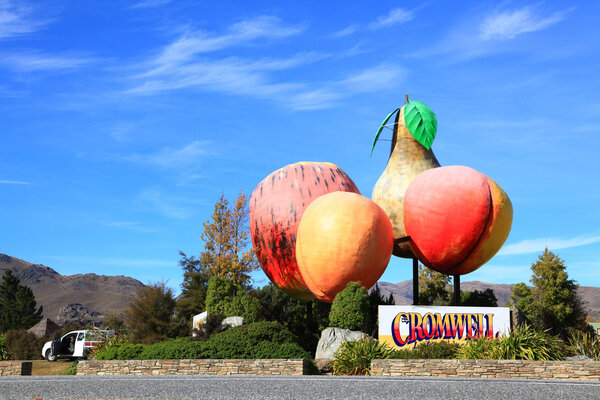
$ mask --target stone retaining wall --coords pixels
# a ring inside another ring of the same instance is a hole
[[[12,376],[31,375],[32,367],[32,361],[0,361],[0,376]]]
[[[558,380],[571,380],[600,381],[600,362],[592,361],[536,361],[514,360],[419,360],[380,359],[372,361],[371,376],[403,376],[481,378],[500,378]]]
[[[181,360],[99,360],[79,361],[77,369],[77,375],[115,375],[122,374],[145,375],[186,375],[191,374],[214,375],[303,375],[308,374],[310,364],[309,360],[295,359],[185,359]]]

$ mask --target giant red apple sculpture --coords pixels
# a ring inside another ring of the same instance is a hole
[[[270,174],[258,184],[251,196],[249,217],[251,238],[260,264],[266,274],[271,281],[294,297],[307,302],[314,298],[300,273],[296,259],[296,238],[298,227],[305,210],[313,200],[324,194],[339,191],[359,193],[357,187],[347,174],[334,164],[321,162],[298,162],[284,167]]]
[[[428,170],[418,175],[408,187],[404,199],[404,225],[406,233],[411,238],[410,245],[416,256],[425,266],[448,275],[460,275],[470,273],[484,264],[496,254],[507,238],[511,228],[513,211],[511,202],[505,192],[492,180],[485,175],[471,168],[463,166],[447,166]]]

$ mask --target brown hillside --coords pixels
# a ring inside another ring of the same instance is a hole
[[[143,285],[139,280],[124,276],[108,276],[92,274],[81,274],[66,276],[60,274],[51,268],[41,265],[32,263],[0,253],[0,276],[6,269],[11,269],[24,285],[31,287],[38,305],[42,305],[44,316],[56,321],[59,312],[69,305],[74,304],[79,304],[93,313],[101,313],[100,317],[96,315],[93,319],[97,322],[105,316],[121,313],[131,301],[131,297],[137,288]],[[66,322],[63,315],[62,322]],[[76,318],[76,314],[72,318]]]

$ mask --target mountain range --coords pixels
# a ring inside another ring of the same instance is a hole
[[[93,274],[62,275],[50,267],[38,264],[33,264],[23,260],[0,253],[0,275],[10,268],[20,280],[21,284],[29,286],[33,291],[38,306],[43,305],[43,315],[62,325],[72,322],[97,324],[108,316],[121,314],[130,302],[137,288],[144,286],[141,282],[133,278],[125,276],[108,276]]]
[[[32,263],[0,253],[0,277],[6,269],[11,269],[24,285],[31,287],[38,305],[42,305],[44,317],[49,318],[62,325],[73,322],[98,324],[108,316],[122,314],[134,295],[137,289],[144,286],[139,280],[125,276],[110,276],[91,274],[62,275],[50,267]],[[461,290],[466,291],[492,289],[498,301],[498,306],[503,306],[510,300],[513,284],[494,284],[475,281],[461,282]],[[378,282],[381,291],[386,297],[392,292],[398,305],[412,305],[412,280],[397,283]],[[579,286],[578,292],[588,308],[591,320],[600,320],[600,287]]]
[[[498,302],[498,306],[503,306],[510,301],[510,297],[514,284],[495,284],[476,281],[470,281],[466,282],[461,282],[461,291],[472,291],[476,290],[483,291],[489,288],[493,290]],[[388,296],[392,292],[397,305],[412,305],[413,297],[412,279],[395,284],[386,282],[378,282],[379,288],[384,296]],[[588,316],[594,321],[600,320],[600,288],[587,286],[579,286],[578,293],[584,302],[588,312]]]

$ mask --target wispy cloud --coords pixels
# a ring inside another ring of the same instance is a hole
[[[502,51],[506,51],[515,48],[505,44],[526,33],[544,30],[564,20],[566,16],[572,9],[568,9],[550,14],[537,5],[522,7],[518,9],[498,9],[483,15],[470,15],[468,19],[462,21],[449,30],[445,37],[431,47],[412,54],[417,57],[427,57],[444,55],[444,62],[458,62],[484,56]],[[471,24],[472,20],[483,21],[478,24]]]
[[[388,14],[378,17],[376,21],[373,22],[368,26],[372,29],[378,29],[394,25],[396,24],[408,22],[414,18],[414,12],[412,11],[401,8],[396,8],[391,10]]]
[[[213,53],[231,46],[238,45],[260,38],[280,38],[299,33],[303,28],[298,26],[290,27],[283,25],[278,19],[271,17],[261,17],[256,19],[238,23],[229,28],[224,35],[212,35],[202,32],[185,33],[163,49],[152,59],[143,65],[143,71],[131,78],[135,86],[125,91],[126,94],[148,96],[162,92],[186,89],[192,89],[255,97],[276,102],[297,110],[311,110],[327,108],[337,104],[342,99],[357,93],[381,90],[404,76],[404,70],[397,65],[382,65],[355,72],[344,78],[335,77],[317,82],[280,81],[275,72],[301,67],[339,56],[312,52],[301,52],[287,58],[273,59],[268,58],[256,59],[246,59],[238,57],[218,57]]]
[[[561,238],[553,237],[525,240],[515,243],[509,244],[503,247],[497,255],[507,255],[524,254],[542,252],[547,247],[551,250],[555,250],[576,247],[600,242],[600,235],[594,235],[590,236],[580,236],[572,238]]]
[[[59,56],[47,55],[36,53],[25,53],[23,54],[14,54],[2,56],[0,54],[0,63],[14,70],[21,72],[58,70],[77,69],[96,60],[95,59],[73,56]]]
[[[99,265],[121,267],[172,267],[177,266],[177,261],[167,260],[145,259],[138,259],[114,257],[90,257],[68,256],[47,256],[46,258],[55,260],[59,262],[65,262],[76,263],[84,265]]]
[[[545,29],[563,20],[566,14],[569,10],[561,12],[557,12],[549,16],[544,16],[537,12],[536,7],[531,6],[527,6],[520,9],[497,12],[487,16],[479,26],[479,37],[483,40],[499,40],[512,39],[521,34]]]
[[[34,16],[34,9],[31,7],[26,5],[21,1],[14,2],[9,0],[0,0],[0,39],[19,36],[33,32],[40,29],[50,21],[47,20],[39,19]]]
[[[144,226],[140,223],[135,221],[120,221],[105,219],[91,219],[92,222],[105,227],[133,231],[147,233],[154,232],[158,232],[160,229]]]
[[[332,37],[338,38],[339,37],[344,37],[350,35],[354,33],[359,29],[359,25],[351,25],[347,27],[330,35]]]
[[[209,149],[211,141],[194,141],[180,148],[176,148],[166,147],[155,153],[143,154],[135,154],[121,157],[128,161],[144,164],[152,165],[163,168],[189,168],[195,166],[199,166],[202,161],[204,156],[210,155],[215,153]]]
[[[204,203],[203,201],[196,199],[170,195],[165,193],[157,187],[151,187],[143,190],[139,195],[139,200],[144,207],[170,218],[182,220],[188,218],[193,214],[192,207]]]
[[[339,82],[355,92],[371,92],[384,89],[396,83],[405,79],[406,74],[406,70],[398,65],[390,64],[381,64],[381,65],[361,71]]]
[[[173,0],[146,0],[137,3],[129,7],[132,8],[152,8],[164,5],[171,2]]]
[[[154,59],[149,62],[151,68],[141,76],[150,77],[175,72],[174,70],[190,64],[198,55],[244,44],[251,41],[263,38],[273,39],[286,37],[300,33],[305,28],[301,26],[284,26],[278,18],[270,16],[262,16],[254,19],[242,21],[232,25],[224,35],[212,35],[202,31],[188,31],[163,49]]]
[[[23,181],[5,180],[0,180],[0,184],[7,184],[24,185],[29,185],[32,183]]]

